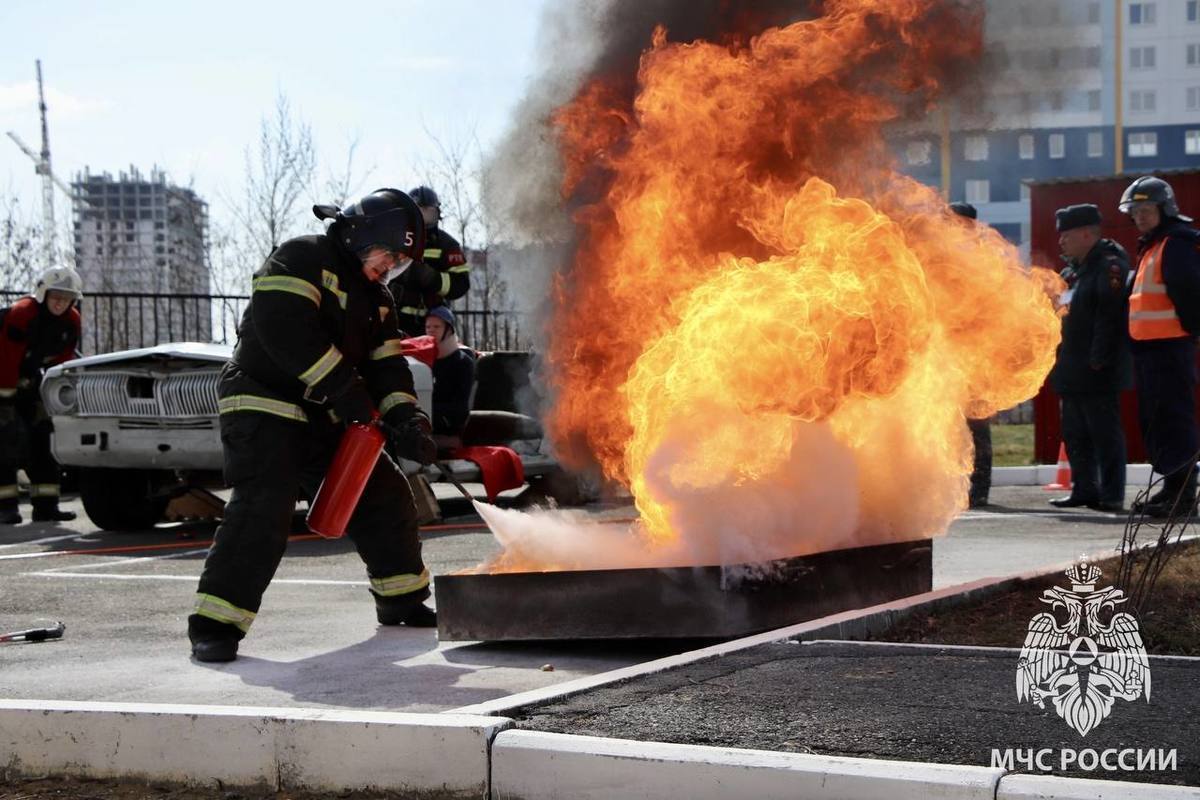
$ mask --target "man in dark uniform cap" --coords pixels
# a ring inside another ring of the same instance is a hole
[[[1131,384],[1132,370],[1125,329],[1127,311],[1126,288],[1129,272],[1128,255],[1118,243],[1101,237],[1101,213],[1096,205],[1084,204],[1061,208],[1055,212],[1060,248],[1074,278],[1065,296],[1067,313],[1062,322],[1062,338],[1049,381],[1061,398],[1062,434],[1071,468],[1073,484],[1070,496],[1049,500],[1051,505],[1061,508],[1082,507],[1111,512],[1123,511],[1126,464],[1126,449],[1119,408],[1119,394]]]

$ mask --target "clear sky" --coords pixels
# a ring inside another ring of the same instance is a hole
[[[220,214],[221,199],[240,190],[244,148],[255,140],[262,116],[272,110],[277,93],[285,93],[298,115],[311,124],[325,166],[343,163],[347,142],[358,137],[357,166],[374,168],[369,184],[402,184],[412,179],[413,156],[433,149],[421,125],[444,137],[474,125],[485,147],[501,134],[534,69],[539,21],[545,0],[363,0],[317,3],[310,0],[121,0],[107,4],[74,0],[2,0],[0,12],[0,132],[13,130],[34,149],[41,149],[33,62],[41,58],[47,91],[52,161],[55,173],[67,181],[86,165],[94,172],[118,172],[134,164],[145,173],[158,164],[178,184],[191,182]],[[5,136],[0,136],[0,193],[18,192],[29,207],[40,208],[40,182],[29,159]],[[55,200],[60,217],[66,214],[68,202],[61,193]]]

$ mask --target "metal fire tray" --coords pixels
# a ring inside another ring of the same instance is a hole
[[[506,641],[566,639],[639,639],[734,638],[930,591],[932,583],[932,542],[924,540],[830,551],[774,561],[766,565],[731,567],[712,566],[442,575],[435,579],[439,639],[446,641]]]

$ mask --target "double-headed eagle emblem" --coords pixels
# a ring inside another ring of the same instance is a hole
[[[1117,606],[1128,601],[1122,591],[1111,586],[1101,589],[1094,588],[1102,570],[1082,559],[1065,572],[1070,582],[1070,589],[1055,587],[1045,590],[1040,600],[1051,606],[1051,611],[1037,614],[1030,621],[1018,664],[1016,686],[1019,702],[1030,700],[1039,708],[1045,708],[1048,699],[1059,716],[1084,737],[1109,715],[1117,698],[1132,701],[1144,695],[1149,703],[1151,679],[1148,661],[1137,621],[1130,613],[1113,613]],[[1060,622],[1059,613],[1065,614],[1065,622]]]

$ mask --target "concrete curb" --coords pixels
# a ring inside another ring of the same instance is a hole
[[[995,800],[1179,800],[1200,798],[1200,788],[1181,786],[1034,775],[1022,775],[1012,774],[1001,779]]]
[[[992,486],[1043,486],[1054,481],[1057,474],[1057,463],[1036,465],[1005,467],[994,467],[992,473]],[[1129,464],[1126,469],[1126,481],[1129,486],[1144,486],[1149,484],[1152,472],[1149,464]]]
[[[804,797],[808,800],[973,800],[993,800],[1004,770],[999,768],[890,761],[624,740],[508,729],[498,735],[493,744],[493,790],[495,798],[626,798],[635,800],[745,797],[760,800]]]
[[[55,774],[82,777],[137,779],[195,785],[220,783],[232,786],[341,791],[382,789],[425,798],[484,798],[489,795],[490,746],[495,734],[511,725],[510,719],[449,714],[415,714],[308,709],[0,700],[0,766],[13,775]]]

